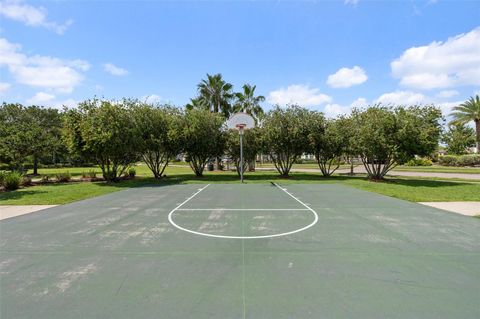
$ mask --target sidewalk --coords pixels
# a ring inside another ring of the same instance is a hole
[[[22,215],[30,213],[49,208],[57,206],[58,205],[14,205],[10,206],[6,205],[0,205],[0,220]]]
[[[419,202],[419,204],[425,205],[444,210],[460,214],[468,216],[475,216],[480,215],[480,202]]]

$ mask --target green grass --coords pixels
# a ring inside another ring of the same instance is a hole
[[[282,183],[316,183],[323,184],[328,183],[343,184],[356,188],[410,201],[480,201],[480,183],[457,180],[450,181],[420,178],[390,178],[383,182],[372,182],[367,180],[362,176],[334,176],[326,179],[317,173],[292,173],[290,178],[280,178],[275,172],[267,171],[260,171],[246,174],[246,183],[267,183],[271,181]],[[16,191],[0,193],[0,205],[62,204],[97,196],[132,187],[136,187],[148,184],[209,183],[238,183],[238,178],[235,172],[206,172],[203,178],[196,178],[188,167],[170,167],[166,169],[167,178],[159,181],[152,178],[149,170],[144,164],[136,167],[138,178],[117,183],[95,182],[78,182],[59,184],[51,184],[24,188]],[[93,168],[43,169],[40,171],[45,174],[52,174],[68,170],[73,175]]]

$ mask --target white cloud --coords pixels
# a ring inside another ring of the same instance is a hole
[[[55,32],[59,34],[63,34],[66,30],[73,22],[71,19],[61,24],[47,20],[47,10],[42,7],[36,7],[26,4],[20,0],[8,0],[0,2],[0,14],[6,18],[20,22],[21,22],[28,26],[39,27],[43,27],[47,29]]]
[[[342,115],[346,115],[350,114],[352,109],[355,108],[360,108],[365,107],[368,105],[368,101],[364,98],[360,97],[355,100],[349,105],[342,105],[334,103],[326,105],[323,111],[326,116],[330,118],[334,118],[339,116]]]
[[[345,0],[344,3],[344,4],[349,5],[354,5],[354,6],[358,4],[359,0]]]
[[[354,66],[353,68],[349,68],[345,67],[340,69],[335,73],[328,76],[327,83],[330,87],[337,88],[346,88],[364,83],[368,78],[365,72],[362,68],[358,66]]]
[[[317,106],[321,104],[331,102],[331,97],[325,94],[319,92],[319,88],[311,88],[307,85],[291,85],[286,88],[281,88],[277,90],[270,92],[268,98],[269,103],[276,104],[284,105],[289,104],[298,104],[302,106]]]
[[[2,95],[8,91],[10,89],[11,85],[10,83],[2,82],[0,82],[0,95]]]
[[[428,102],[429,99],[424,95],[422,94],[409,91],[397,91],[393,92],[386,93],[382,95],[375,101],[376,103],[389,104],[409,105],[414,104],[422,104]]]
[[[50,94],[43,92],[37,92],[33,97],[27,100],[28,105],[29,104],[36,105],[42,105],[55,99],[55,95]]]
[[[455,90],[446,90],[439,92],[437,95],[437,97],[442,98],[449,98],[455,96],[459,94],[459,92]]]
[[[105,71],[110,74],[116,76],[123,76],[128,74],[129,72],[125,69],[118,67],[111,63],[107,63],[103,65]]]
[[[457,101],[453,102],[441,102],[435,103],[435,106],[439,107],[444,115],[447,116],[451,113],[453,107],[457,106],[464,102],[465,101]]]
[[[148,95],[144,96],[140,99],[141,101],[150,104],[156,104],[161,102],[162,100],[162,99],[159,95],[153,94],[152,95]]]
[[[402,55],[391,63],[391,68],[393,76],[400,79],[400,83],[402,86],[420,89],[427,89],[455,87],[465,85],[480,85],[480,26],[467,33],[461,34],[451,38],[444,42],[433,42],[428,45],[410,48],[404,51]]]
[[[85,61],[81,60],[63,60],[55,57],[35,55],[29,57],[21,52],[21,46],[10,42],[4,38],[0,38],[0,67],[6,66],[17,82],[23,84],[34,87],[49,89],[64,93],[71,93],[75,87],[80,84],[83,79],[83,72],[87,71],[91,66]]]

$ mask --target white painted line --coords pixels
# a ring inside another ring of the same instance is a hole
[[[172,217],[175,211],[180,210],[190,210],[188,209],[180,209],[181,205],[182,206],[210,185],[209,184],[195,193],[186,200],[172,210],[168,215],[168,219],[171,224],[175,227],[186,232],[202,236],[215,238],[232,239],[255,239],[272,238],[290,235],[303,231],[315,225],[318,221],[318,215],[315,211],[286,190],[282,188],[277,184],[275,183],[273,184],[293,198],[314,215],[314,221],[306,226],[292,231],[281,233],[269,235],[257,236],[238,236],[218,235],[199,232],[183,227],[175,223]]]
[[[305,211],[310,209],[300,208],[293,208],[289,209],[275,208],[271,209],[267,208],[238,208],[240,209],[234,208],[179,208],[181,209],[177,209],[177,211],[216,211],[220,210],[225,211]]]

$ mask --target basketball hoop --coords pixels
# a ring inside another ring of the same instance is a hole
[[[246,113],[241,112],[235,114],[227,120],[227,125],[230,129],[234,129],[238,130],[240,137],[240,173],[241,181],[243,184],[243,137],[245,129],[250,129],[255,127],[255,121],[253,117]]]

